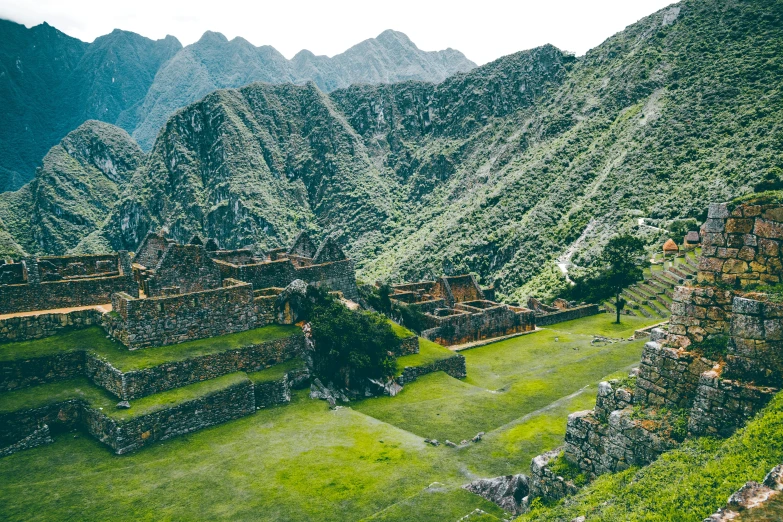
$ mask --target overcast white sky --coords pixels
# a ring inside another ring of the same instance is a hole
[[[390,0],[386,2],[343,0],[278,0],[274,1],[200,0],[0,0],[0,17],[22,23],[29,27],[45,21],[70,35],[88,42],[117,28],[132,31],[157,40],[171,33],[185,45],[193,43],[207,30],[220,32],[230,38],[241,36],[256,45],[270,44],[289,58],[303,48],[318,54],[334,55],[365,39],[376,36],[387,28],[405,32],[417,46],[428,51],[453,47],[480,65],[507,54],[549,43],[580,55],[633,22],[673,2],[669,0],[492,0],[462,1]]]

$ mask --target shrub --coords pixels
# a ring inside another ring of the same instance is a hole
[[[395,359],[393,354],[401,342],[385,317],[377,313],[351,311],[334,298],[323,291],[310,286],[308,292],[310,307],[306,312],[310,322],[315,351],[314,356],[314,370],[316,375],[326,382],[333,382],[348,388],[360,385],[366,378],[379,379],[386,379],[394,375],[395,367]]]
[[[553,461],[549,463],[548,468],[555,474],[564,478],[565,480],[573,482],[578,487],[584,486],[587,482],[587,477],[577,466],[569,461],[565,457],[564,452],[561,452]]]
[[[699,353],[705,358],[716,361],[723,359],[726,355],[729,338],[727,335],[718,334],[707,337],[701,342],[691,344],[690,349],[691,351]]]

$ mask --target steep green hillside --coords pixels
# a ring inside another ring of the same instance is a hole
[[[137,109],[138,123],[121,121],[120,125],[127,129],[133,128],[133,136],[145,150],[151,148],[159,131],[173,112],[220,88],[237,88],[258,81],[270,83],[304,83],[311,80],[325,93],[357,83],[389,83],[412,79],[438,82],[455,73],[472,69],[476,65],[459,52],[451,49],[434,52],[421,51],[402,33],[386,30],[376,38],[368,39],[333,57],[317,56],[306,50],[301,51],[290,61],[269,45],[256,47],[240,37],[229,41],[220,33],[206,32],[198,42],[186,47],[160,69],[143,102]]]
[[[0,128],[0,192],[17,189],[30,180],[45,154],[67,134],[88,119],[97,119],[114,123],[122,112],[141,102],[162,63],[181,49],[181,44],[173,37],[154,41],[129,32],[117,30],[89,44],[70,37],[45,23],[28,29],[22,25],[0,19],[0,104],[3,108],[3,124]]]
[[[80,241],[101,226],[116,203],[121,189],[145,158],[143,152],[125,131],[106,123],[90,120],[69,134],[46,155],[34,181],[18,191],[0,194],[0,255],[20,255],[20,251],[62,254],[76,246]]]
[[[226,247],[258,243],[265,248],[284,244],[302,227],[322,235],[334,233],[348,248],[366,279],[416,279],[446,273],[476,272],[484,283],[495,283],[503,297],[516,301],[528,294],[550,295],[565,283],[554,262],[562,256],[578,266],[589,266],[609,236],[619,230],[631,230],[654,243],[665,233],[637,224],[640,217],[664,225],[675,218],[700,217],[709,202],[745,194],[763,177],[783,167],[783,54],[783,4],[774,1],[688,0],[640,20],[578,59],[549,46],[511,55],[438,84],[412,81],[388,85],[358,85],[325,95],[312,84],[304,86],[254,84],[239,90],[218,91],[176,113],[163,128],[145,165],[138,169],[106,224],[81,243],[78,249],[134,248],[148,230],[166,226],[178,240],[196,232],[217,237]],[[10,229],[14,219],[0,215]]]
[[[326,92],[355,83],[390,82],[411,79],[441,81],[456,71],[468,71],[476,66],[461,53],[451,49],[435,52],[422,52],[402,33],[386,31],[374,39],[367,40],[331,58],[302,51],[291,62],[270,46],[256,47],[240,37],[229,41],[220,33],[206,32],[200,41],[185,48],[172,35],[156,42],[131,32],[116,30],[88,44],[72,38],[45,23],[28,29],[22,25],[0,19],[0,105],[4,110],[4,124],[0,129],[0,192],[17,189],[30,180],[47,150],[86,120],[95,119],[117,125],[132,133],[146,151],[151,148],[161,127],[176,110],[196,101],[218,88],[239,87],[257,81],[277,83],[313,81]]]

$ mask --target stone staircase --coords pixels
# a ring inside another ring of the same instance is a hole
[[[627,302],[622,313],[626,315],[666,319],[670,316],[670,311],[673,294],[675,287],[682,285],[695,278],[697,270],[697,263],[695,255],[689,253],[684,256],[676,258],[671,262],[667,261],[664,269],[657,267],[647,272],[644,279],[623,290],[622,296]],[[615,313],[614,299],[610,299],[603,303],[603,308],[610,313]]]

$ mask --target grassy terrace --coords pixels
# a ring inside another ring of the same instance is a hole
[[[459,488],[477,476],[490,476],[527,471],[531,457],[562,442],[567,413],[592,407],[598,381],[608,374],[621,373],[638,362],[643,341],[625,342],[601,347],[589,345],[593,334],[624,337],[651,321],[628,317],[618,329],[606,313],[524,336],[462,352],[467,360],[469,378],[461,382],[440,372],[423,376],[394,398],[369,399],[332,412],[324,402],[309,400],[306,390],[296,392],[290,405],[262,410],[253,415],[119,457],[89,437],[58,436],[55,443],[0,459],[0,520],[78,519],[83,520],[154,520],[253,519],[289,521],[312,520],[454,521],[479,507],[498,519],[502,514],[497,507]],[[474,436],[477,431],[487,432],[482,442],[458,449],[425,445],[423,437],[455,440]],[[402,364],[453,354],[422,341],[422,352]]]
[[[147,368],[163,364],[244,347],[286,337],[302,331],[297,326],[268,325],[263,327],[243,332],[167,346],[131,351],[119,343],[107,338],[103,329],[97,326],[85,329],[75,330],[38,340],[14,343],[0,344],[0,361],[36,358],[71,351],[85,350],[95,354],[110,362],[114,367],[122,371],[129,371]]]
[[[133,401],[131,409],[121,410],[116,409],[117,399],[84,378],[62,381],[0,394],[0,414],[34,408],[71,399],[83,399],[93,408],[100,409],[108,416],[120,421],[144,415],[199,398],[227,388],[248,380],[248,375],[239,372],[138,399]]]
[[[397,370],[397,375],[400,375],[405,367],[410,366],[424,366],[439,360],[455,356],[455,353],[448,349],[438,344],[423,338],[419,338],[419,353],[404,356],[397,358],[396,362]]]

